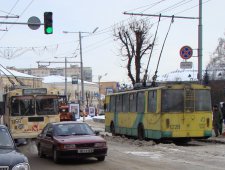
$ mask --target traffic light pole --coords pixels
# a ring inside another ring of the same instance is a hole
[[[44,25],[44,23],[40,23],[39,25],[39,23],[35,23],[23,22],[4,22],[0,21],[0,24],[11,24],[15,25],[13,24],[20,25],[38,25],[36,26],[40,25]]]

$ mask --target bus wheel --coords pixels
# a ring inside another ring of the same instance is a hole
[[[115,127],[113,121],[110,126],[110,132],[111,132],[114,137],[115,135]]]
[[[138,129],[138,138],[139,140],[143,140],[144,138],[144,128],[143,124],[139,124]]]

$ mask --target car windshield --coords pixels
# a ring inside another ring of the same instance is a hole
[[[79,135],[90,135],[94,134],[93,130],[89,127],[90,126],[84,123],[72,123],[68,124],[68,123],[66,124],[60,124],[55,126],[54,131],[54,135],[58,136],[62,136]]]
[[[8,129],[2,128],[0,126],[0,148],[13,148],[14,146],[13,140],[12,139],[8,131],[6,130]]]

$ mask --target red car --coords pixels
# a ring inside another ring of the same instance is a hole
[[[100,136],[98,136],[99,132],[94,132],[90,126],[87,123],[83,122],[67,121],[63,121],[65,122],[48,123],[42,131],[38,136],[36,140],[36,143],[38,151],[38,156],[43,157],[47,155],[52,156],[55,163],[59,163],[61,159],[82,158],[95,157],[99,161],[104,161],[107,154],[107,144],[105,139]]]

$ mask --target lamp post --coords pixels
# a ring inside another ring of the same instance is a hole
[[[84,87],[83,72],[83,64],[82,49],[82,33],[91,34],[95,33],[97,31],[98,27],[96,27],[91,33],[89,32],[84,32],[78,31],[80,32],[75,32],[63,31],[63,33],[78,33],[79,35],[80,52],[80,62],[81,78],[81,106],[82,106],[81,108],[83,109],[83,113],[85,112],[84,101]],[[83,114],[83,121],[85,121],[85,117]]]
[[[100,83],[103,76],[107,76],[107,73],[103,74],[105,75],[99,75],[98,78],[99,92],[99,97],[98,95],[99,103],[98,109],[102,108],[101,107],[101,84]]]

